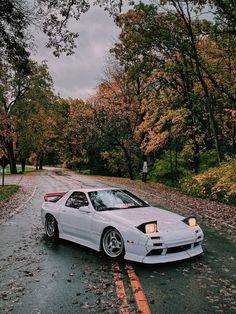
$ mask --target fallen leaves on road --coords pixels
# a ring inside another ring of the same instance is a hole
[[[19,184],[20,186],[19,190],[12,196],[7,200],[1,201],[0,202],[0,224],[6,221],[15,214],[24,208],[24,204],[29,200],[32,195],[34,191],[36,186],[34,182],[34,175],[33,174],[25,176],[19,175],[8,176],[7,181],[8,179],[8,184]]]

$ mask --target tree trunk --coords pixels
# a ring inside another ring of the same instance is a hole
[[[8,141],[5,145],[6,151],[7,149],[8,156],[10,167],[10,173],[13,174],[17,174],[17,170],[15,157],[14,152],[13,144],[13,140]]]
[[[194,173],[197,174],[198,174],[199,170],[200,158],[200,151],[198,142],[195,139],[194,144],[194,157],[193,155],[194,163]]]
[[[210,127],[211,130],[213,134],[215,145],[217,155],[218,163],[220,164],[222,160],[221,151],[221,149],[218,136],[217,123],[215,119],[213,101],[208,91],[208,87],[204,79],[204,77],[201,70],[201,64],[198,58],[197,52],[195,50],[195,60],[196,68],[199,80],[203,89],[205,96],[205,107],[207,111],[209,119]]]
[[[39,162],[39,170],[43,170],[43,156],[44,158],[43,153],[40,157]]]
[[[175,170],[176,174],[178,170],[178,151],[176,147],[175,148]]]
[[[172,155],[172,151],[170,148],[169,152],[169,156],[170,168],[171,173],[173,173],[173,164]]]
[[[234,123],[233,123],[232,142],[233,142],[232,149],[232,154],[235,155],[236,153],[236,124]]]
[[[25,171],[26,158],[22,158],[21,161],[21,165],[22,173],[26,172]]]
[[[134,176],[132,164],[130,157],[126,158],[127,160],[128,168],[129,176],[131,180],[134,180]]]
[[[127,166],[129,174],[130,179],[133,180],[134,180],[134,176],[132,162],[131,157],[126,148],[122,146],[123,147],[121,147],[124,152],[125,157],[127,162]]]
[[[185,2],[187,3],[186,9],[183,9],[182,3],[179,0],[176,2],[173,0],[172,3],[183,21],[189,34],[190,40],[191,40],[192,52],[191,52],[193,60],[195,61],[196,71],[199,81],[203,89],[205,96],[205,105],[207,112],[209,116],[210,127],[213,134],[217,155],[218,163],[220,164],[222,160],[221,149],[218,135],[217,124],[214,114],[214,104],[212,99],[209,93],[208,86],[206,82],[204,74],[202,71],[202,65],[196,42],[196,38],[193,29],[193,25],[190,11],[189,6],[189,2]]]

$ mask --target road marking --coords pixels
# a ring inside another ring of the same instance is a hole
[[[113,262],[112,265],[113,273],[113,277],[115,281],[116,289],[116,291],[118,299],[121,303],[119,313],[122,314],[129,314],[127,298],[124,286],[124,283],[121,276],[120,268],[118,262]]]
[[[138,277],[135,272],[132,266],[128,264],[126,264],[126,268],[128,275],[129,276],[131,285],[134,295],[137,305],[139,313],[146,314],[151,314],[151,311],[148,302],[144,293],[140,282]]]

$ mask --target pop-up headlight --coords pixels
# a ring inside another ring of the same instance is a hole
[[[137,228],[144,233],[149,234],[158,232],[157,231],[157,223],[155,220],[154,222],[150,222],[142,224],[139,226]]]
[[[197,222],[196,217],[190,216],[192,217],[188,217],[183,220],[183,222],[190,226],[191,227],[196,227],[197,226]]]

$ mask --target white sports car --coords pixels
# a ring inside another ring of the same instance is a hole
[[[128,260],[146,263],[161,263],[175,261],[192,257],[202,253],[203,232],[197,223],[195,217],[184,217],[162,209],[150,206],[150,205],[126,190],[105,188],[106,189],[88,189],[72,190],[67,192],[49,193],[44,196],[45,201],[42,206],[41,215],[43,223],[45,227],[46,235],[50,238],[62,238],[80,244],[98,251],[104,251],[109,257],[114,258],[123,257]]]

